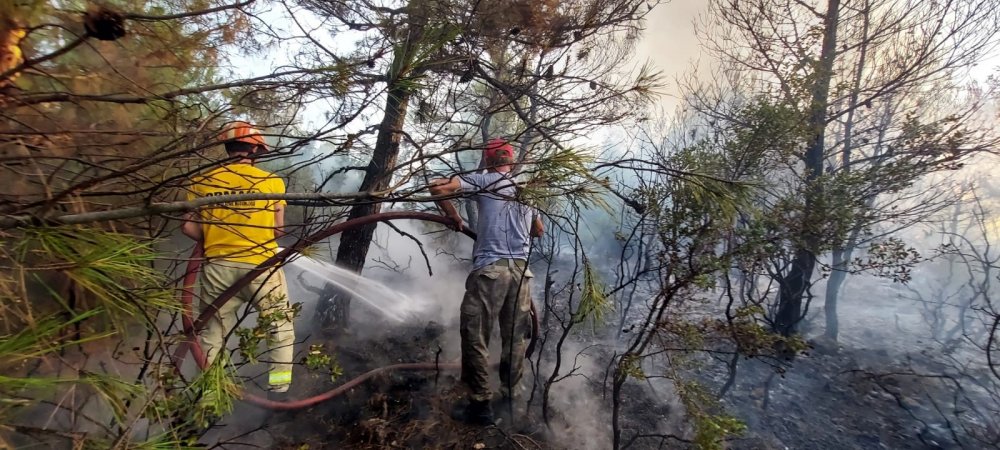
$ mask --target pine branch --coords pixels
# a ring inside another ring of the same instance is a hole
[[[44,225],[67,225],[126,219],[172,213],[183,213],[193,211],[202,207],[232,202],[260,200],[315,201],[329,205],[348,206],[364,202],[430,202],[461,197],[464,195],[455,194],[436,196],[425,195],[416,196],[409,192],[393,196],[386,192],[365,192],[337,193],[321,192],[319,193],[260,193],[210,196],[188,201],[164,202],[154,202],[141,206],[123,208],[101,211],[53,216],[15,215],[0,216],[0,229],[8,229]]]

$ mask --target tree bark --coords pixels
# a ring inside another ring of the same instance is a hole
[[[621,368],[616,366],[613,379],[612,392],[612,427],[613,435],[612,448],[616,450],[622,448],[622,431],[620,421],[621,417],[622,387],[627,379],[627,375],[621,372]]]
[[[839,322],[837,310],[837,306],[840,290],[848,275],[847,270],[847,264],[850,260],[853,252],[854,244],[850,244],[842,249],[835,249],[833,252],[832,271],[826,287],[826,293],[824,299],[824,310],[826,325],[824,333],[825,337],[835,342],[838,338],[839,332]]]
[[[839,333],[839,322],[837,314],[837,304],[841,287],[848,276],[847,267],[857,243],[857,237],[860,231],[859,224],[855,224],[845,246],[839,249],[834,249],[832,256],[832,272],[827,284],[824,299],[824,313],[826,321],[824,336],[836,343]],[[851,159],[853,147],[853,136],[854,118],[858,103],[863,75],[867,57],[868,45],[870,4],[866,1],[863,13],[865,17],[863,26],[861,47],[853,85],[848,107],[848,112],[844,128],[844,139],[842,153],[842,170],[848,173],[851,169]]]
[[[818,200],[823,194],[818,181],[823,172],[823,167],[828,101],[834,63],[836,58],[837,31],[839,19],[840,0],[828,0],[828,6],[824,21],[824,36],[815,85],[812,90],[811,106],[808,121],[811,132],[805,155],[806,176],[805,197],[805,207],[794,258],[789,273],[780,280],[780,286],[778,308],[774,322],[774,330],[785,336],[794,334],[802,317],[802,299],[811,281],[816,261],[816,251],[819,241],[813,222]]]
[[[396,86],[389,90],[385,114],[381,123],[373,156],[365,171],[365,176],[359,189],[362,193],[380,191],[387,188],[392,176],[390,169],[396,165],[400,144],[401,135],[398,131],[402,129],[405,119],[407,106],[410,94],[407,89]],[[338,265],[360,273],[365,265],[367,255],[377,224],[372,224],[353,228],[342,233],[336,261]],[[347,220],[378,213],[381,209],[381,203],[374,201],[356,205],[351,208]],[[350,298],[344,297],[334,321],[339,324],[344,325],[349,318]]]
[[[387,189],[393,176],[392,170],[396,164],[409,101],[412,93],[407,80],[420,72],[418,68],[410,67],[422,34],[424,21],[411,15],[406,40],[401,51],[396,54],[390,67],[397,68],[396,73],[391,73],[384,115],[380,125],[372,158],[367,167],[359,191],[373,193]],[[373,224],[353,228],[342,233],[336,260],[337,264],[347,269],[360,273],[363,269],[367,259],[367,255],[377,224]],[[351,298],[345,294],[331,316],[335,326],[344,327],[349,323]],[[372,197],[370,202],[361,203],[352,207],[348,215],[348,220],[381,212],[381,203]],[[412,1],[409,8],[415,8]]]

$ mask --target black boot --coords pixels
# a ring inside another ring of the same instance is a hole
[[[480,426],[493,425],[494,421],[493,412],[489,401],[477,401],[473,400],[461,410],[453,411],[452,417],[467,424]]]

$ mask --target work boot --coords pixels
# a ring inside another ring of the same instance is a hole
[[[502,397],[498,398],[494,398],[492,402],[492,408],[496,415],[495,422],[496,426],[509,427],[514,423],[515,416],[518,416],[521,411],[514,405],[509,397]]]
[[[289,389],[290,385],[287,384],[283,385],[277,385],[271,386],[267,392],[267,396],[268,400],[274,401],[281,402],[285,401],[289,399]]]
[[[452,418],[470,425],[485,426],[494,424],[493,412],[489,401],[478,401],[472,400],[465,407],[460,410],[453,411]]]

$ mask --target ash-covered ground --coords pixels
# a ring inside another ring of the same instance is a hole
[[[805,335],[814,346],[809,352],[796,358],[781,376],[769,366],[756,360],[741,360],[736,382],[722,403],[749,426],[745,436],[732,442],[733,449],[916,449],[999,448],[997,423],[1000,413],[996,387],[984,365],[985,355],[975,347],[955,340],[939,342],[931,338],[920,306],[898,295],[899,286],[868,281],[849,285],[842,298],[839,345],[822,339],[822,314],[811,315],[816,318],[805,327]],[[729,373],[717,366],[705,378],[720,386]],[[821,302],[812,308],[823,308]]]
[[[822,332],[822,300],[813,302],[810,320],[803,328],[804,336],[816,345],[807,353],[789,361],[782,375],[760,360],[741,360],[733,387],[719,400],[728,412],[747,424],[747,433],[724,444],[731,449],[935,449],[996,447],[997,400],[989,392],[988,375],[976,362],[985,358],[975,347],[931,340],[920,308],[897,295],[898,287],[869,281],[848,283],[842,296],[839,345],[816,339]],[[463,398],[455,369],[396,372],[380,375],[327,402],[297,411],[269,412],[244,403],[205,439],[224,448],[353,448],[366,449],[431,448],[602,449],[611,447],[610,405],[604,372],[614,344],[590,342],[583,334],[574,334],[563,356],[564,369],[579,368],[574,376],[561,380],[553,389],[549,427],[540,415],[540,382],[549,375],[551,360],[534,361],[525,374],[523,402],[516,409],[517,422],[508,418],[497,427],[468,427],[451,418],[452,410]],[[327,373],[310,372],[297,365],[291,399],[301,399],[326,391],[374,368],[401,363],[456,363],[459,358],[457,317],[463,271],[441,271],[429,280],[393,282],[436,299],[420,318],[397,324],[358,303],[352,309],[351,328],[324,335],[309,325],[316,315],[314,302],[308,302],[297,325],[299,356],[311,345],[320,344],[336,358],[344,374],[332,382]],[[690,448],[693,431],[672,391],[671,382],[652,371],[647,381],[630,380],[625,386],[622,425],[631,448]],[[724,362],[708,359],[693,372],[692,376],[717,392],[729,375]],[[291,293],[299,299],[317,295],[313,289]],[[497,355],[499,339],[493,336],[493,355]],[[251,382],[246,389],[261,394]]]
[[[751,359],[742,362],[734,385],[721,404],[748,425],[748,433],[729,442],[727,447],[741,449],[906,449],[977,448],[970,430],[976,423],[954,423],[959,420],[975,421],[974,415],[955,409],[968,408],[956,394],[955,385],[945,376],[949,369],[933,358],[900,348],[885,349],[886,340],[873,335],[867,348],[847,338],[840,347],[822,346],[796,359],[782,376],[775,374],[771,367]],[[214,438],[226,448],[254,445],[266,448],[357,448],[361,449],[418,448],[580,448],[576,442],[570,446],[564,436],[589,434],[587,448],[609,448],[610,425],[605,414],[593,413],[589,421],[573,422],[578,410],[555,407],[552,430],[543,426],[536,399],[519,423],[501,423],[499,427],[482,428],[463,425],[451,418],[451,411],[462,399],[455,369],[396,372],[378,376],[337,398],[303,410],[271,413],[243,403]],[[309,342],[326,344],[345,372],[335,383],[326,374],[310,373],[298,366],[297,383],[289,396],[294,399],[316,395],[372,368],[404,362],[455,362],[455,352],[445,350],[458,331],[436,323],[386,328],[375,334],[347,334],[328,339],[315,337]],[[690,437],[683,415],[664,383],[629,382],[625,390],[626,407],[622,426],[630,432]],[[687,448],[690,444],[674,438],[646,438],[634,441],[632,448]],[[610,409],[601,399],[601,377],[581,379],[580,388],[589,391],[593,408]],[[719,366],[703,373],[707,381],[723,381],[727,373]],[[858,323],[844,328],[848,336],[855,329],[873,329],[874,323]],[[964,393],[971,396],[982,395],[969,386]],[[529,391],[532,382],[528,373],[524,384]]]
[[[453,419],[450,414],[455,405],[460,405],[463,394],[457,381],[458,372],[448,365],[455,361],[444,358],[441,335],[447,331],[439,324],[429,323],[423,326],[398,326],[377,335],[361,338],[347,334],[329,338],[315,338],[309,342],[324,344],[344,371],[336,381],[330,381],[328,373],[310,373],[301,366],[296,368],[296,382],[288,395],[293,400],[320,394],[372,369],[405,362],[441,363],[445,368],[437,370],[397,371],[379,375],[338,397],[311,407],[294,411],[270,412],[245,404],[241,405],[211,439],[228,448],[237,448],[242,445],[254,445],[267,448],[360,448],[547,448],[544,435],[522,423],[516,426],[506,423],[498,427],[469,427]],[[352,345],[337,345],[338,341],[349,341]]]

